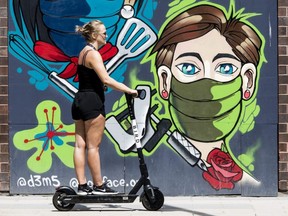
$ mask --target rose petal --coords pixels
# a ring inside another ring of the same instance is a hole
[[[221,150],[217,148],[216,148],[211,151],[209,153],[207,157],[207,161],[210,165],[211,163],[211,159],[218,155],[218,152]]]
[[[222,166],[220,167],[229,168],[227,167],[232,167],[233,165],[233,163],[232,162],[228,162],[224,161],[223,163],[217,163]]]
[[[234,178],[233,176],[233,181],[236,182],[242,179],[243,175],[243,170],[237,165],[235,165],[233,171],[238,173]]]
[[[228,157],[230,160],[230,156],[226,153],[222,151],[219,149],[217,156],[223,158],[223,160],[226,160]]]
[[[220,167],[212,160],[211,159],[211,164],[215,170],[216,171],[221,173],[224,177],[228,178],[232,178],[238,174],[239,173],[233,173],[223,169],[220,168],[222,167]]]
[[[202,177],[203,175],[203,177],[211,186],[213,188],[216,190],[225,189],[232,189],[234,188],[234,184],[231,182],[221,182],[218,180],[214,178],[207,172],[203,172]]]

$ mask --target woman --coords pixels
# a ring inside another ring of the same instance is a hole
[[[78,195],[97,194],[106,194],[117,193],[102,182],[101,169],[100,163],[99,148],[105,128],[105,112],[104,103],[105,99],[104,92],[104,87],[107,86],[120,91],[130,94],[137,95],[137,91],[130,88],[123,84],[116,81],[108,75],[101,56],[98,51],[99,48],[106,43],[107,34],[104,24],[98,20],[87,23],[82,26],[76,26],[76,32],[80,33],[85,39],[87,41],[87,45],[82,50],[79,55],[77,72],[79,77],[79,90],[74,99],[72,106],[72,116],[75,121],[75,131],[76,137],[74,155],[74,162],[76,174],[78,181]],[[85,175],[85,164],[86,148],[87,150],[88,164],[91,172],[92,178],[94,184],[92,189],[87,185],[87,181]]]

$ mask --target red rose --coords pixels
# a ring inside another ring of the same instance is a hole
[[[230,155],[224,152],[217,148],[212,150],[209,154],[207,158],[207,162],[211,165],[208,169],[207,172],[203,172],[203,177],[215,190],[226,189],[230,189],[230,190],[234,188],[234,183],[242,179],[243,173],[242,169],[234,162]]]

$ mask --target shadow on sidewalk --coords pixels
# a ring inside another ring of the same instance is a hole
[[[149,211],[144,208],[145,207],[139,208],[130,208],[126,206],[122,206],[121,204],[103,204],[99,206],[95,205],[88,205],[76,204],[72,210],[70,211],[97,211],[102,212],[125,211],[131,211],[129,212],[138,211]],[[179,207],[172,206],[170,205],[166,205],[164,204],[162,208],[154,212],[170,212],[177,211],[190,213],[194,215],[201,216],[216,216],[214,215],[205,213],[197,211],[195,211]]]
[[[144,207],[140,209],[139,208],[135,209],[136,208],[130,208],[126,206],[122,206],[121,204],[102,204],[104,203],[96,205],[91,204],[93,205],[85,204],[77,204],[69,211],[97,211],[101,212],[118,211],[147,211]],[[55,211],[57,211],[56,208]]]
[[[197,211],[195,211],[183,208],[167,205],[164,204],[162,208],[159,210],[165,212],[172,211],[170,212],[175,211],[179,211],[183,212],[192,213],[193,215],[202,216],[216,216],[214,215],[213,215]]]

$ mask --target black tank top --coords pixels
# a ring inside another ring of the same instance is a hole
[[[92,50],[89,50],[84,54],[82,64],[77,66],[77,70],[79,81],[79,91],[82,92],[92,91],[97,93],[101,99],[104,104],[105,99],[104,92],[104,86],[102,82],[95,71],[93,69],[87,68],[84,64],[87,53]]]

